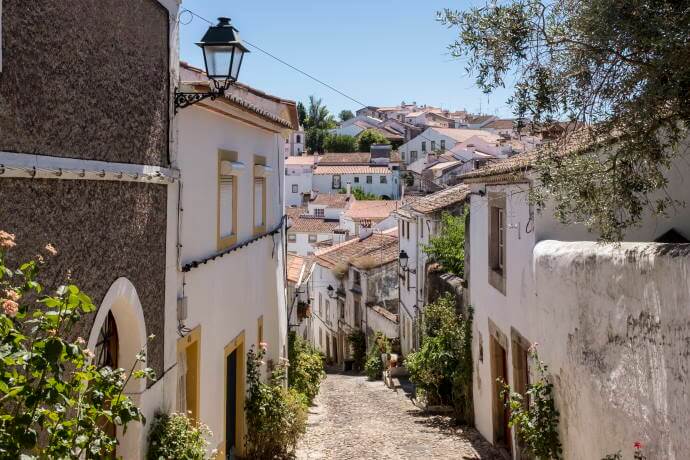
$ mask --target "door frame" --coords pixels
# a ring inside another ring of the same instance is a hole
[[[195,420],[200,421],[200,397],[201,393],[200,388],[201,349],[201,325],[197,326],[185,336],[178,339],[177,344],[177,349],[178,353],[187,353],[187,348],[188,348],[196,343],[197,349],[196,370],[193,376],[195,383],[196,392],[195,397],[195,403],[192,412]],[[189,362],[187,362],[187,371],[189,368]],[[186,411],[187,407],[182,410]],[[185,399],[188,400],[187,396]]]
[[[245,387],[246,383],[245,368],[245,332],[244,330],[224,347],[223,361],[223,367],[224,371],[223,378],[224,382],[223,389],[223,417],[222,440],[218,448],[218,454],[216,458],[220,460],[226,458],[226,426],[227,422],[226,418],[227,396],[227,358],[232,352],[237,351],[237,373],[236,396],[237,400],[236,405],[236,422],[235,445],[236,453],[240,456],[245,455],[244,442],[245,427],[244,406],[246,392]]]
[[[507,420],[509,416],[509,411],[505,406],[505,398],[501,398],[499,391],[499,385],[496,380],[501,376],[506,384],[510,382],[509,367],[509,342],[507,336],[489,318],[489,349],[492,387],[492,397],[493,443],[495,446],[505,448],[512,457],[512,431],[508,425]],[[499,441],[498,437],[501,431],[503,431],[503,439]]]

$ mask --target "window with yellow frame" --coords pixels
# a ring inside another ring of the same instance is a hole
[[[238,153],[224,150],[219,150],[218,155],[217,201],[217,250],[223,250],[237,243],[238,228],[237,209],[239,173],[245,168],[242,164],[237,161]]]
[[[253,190],[252,196],[253,198],[253,229],[255,235],[266,231],[267,223],[267,178],[272,172],[271,168],[266,165],[266,159],[264,156],[254,155],[254,167]]]
[[[263,315],[258,318],[257,323],[257,344],[260,345],[263,341],[264,343],[264,332]]]

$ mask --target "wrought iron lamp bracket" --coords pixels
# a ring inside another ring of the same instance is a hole
[[[213,86],[209,91],[204,93],[196,92],[184,92],[176,91],[174,101],[176,114],[179,110],[195,104],[203,100],[208,99],[214,100],[220,97],[224,97],[227,90],[230,86],[230,82],[220,83],[215,80],[212,80]]]

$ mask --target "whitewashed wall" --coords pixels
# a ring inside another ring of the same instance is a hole
[[[312,343],[321,351],[325,354],[327,351],[326,339],[330,339],[330,350],[331,356],[333,356],[332,337],[337,337],[338,325],[338,315],[337,300],[329,298],[327,288],[330,284],[334,289],[338,289],[340,282],[329,269],[322,266],[317,263],[314,270],[311,280],[311,291],[313,295],[312,306],[312,330],[313,334]],[[326,301],[330,306],[326,309]]]
[[[288,251],[301,256],[313,255],[317,250],[314,246],[314,244],[309,242],[309,233],[297,233],[289,232],[290,235],[294,234],[296,239],[295,243],[288,241],[287,247]],[[333,233],[314,233],[317,237],[317,242],[328,240],[333,237]]]
[[[341,174],[341,181],[342,189],[346,188],[348,182],[351,184],[353,189],[360,188],[365,192],[374,194],[380,196],[387,196],[392,199],[398,199],[400,194],[400,183],[398,171],[394,171],[393,174],[386,175],[387,183],[380,183],[380,174]],[[332,175],[328,174],[313,174],[313,189],[317,190],[321,193],[338,193],[339,189],[332,189]],[[372,176],[372,183],[367,185],[366,181],[367,175]],[[355,177],[359,177],[359,182],[355,183]]]
[[[302,204],[303,193],[310,193],[312,189],[312,169],[311,165],[287,165],[283,171],[278,171],[278,173],[285,173],[285,203],[286,207],[295,206],[300,207]],[[293,192],[293,185],[297,185],[297,193]]]

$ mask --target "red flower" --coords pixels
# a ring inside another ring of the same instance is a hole
[[[637,451],[638,450],[642,449],[643,446],[641,442],[639,441],[635,441],[634,443],[634,447]]]

